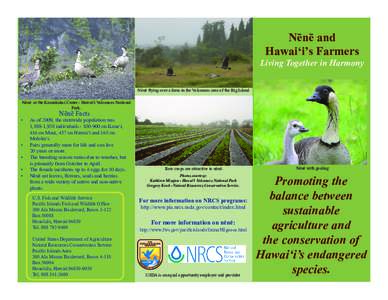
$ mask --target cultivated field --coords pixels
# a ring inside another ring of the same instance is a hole
[[[136,66],[136,86],[139,87],[251,87],[252,83],[252,78],[251,65],[246,63],[231,63],[231,70],[225,70],[215,67],[215,65],[198,64],[184,65],[180,65],[173,68],[177,76],[166,76],[166,70],[162,68],[145,68],[139,65]],[[210,78],[206,75],[211,73],[219,75],[221,77],[214,78]]]
[[[136,165],[252,165],[252,137],[250,128],[231,129],[229,128],[219,128],[201,127],[179,126],[143,125],[136,125]]]

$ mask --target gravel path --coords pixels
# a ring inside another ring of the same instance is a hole
[[[192,141],[175,146],[168,149],[151,155],[141,160],[136,160],[136,165],[148,165],[161,159],[167,156],[175,153],[185,148],[201,142],[209,138],[211,136],[205,136],[205,137]]]
[[[62,81],[43,85],[35,87],[28,93],[24,93],[20,88],[19,97],[21,99],[45,99],[49,100],[54,99],[108,99],[106,100],[115,99],[134,99],[134,83],[129,73],[117,72],[106,73],[95,78],[81,78],[73,80]]]
[[[230,135],[230,147],[229,145],[230,157],[231,165],[251,165],[249,161],[241,149],[237,142],[235,138],[234,131],[236,130],[231,130]]]
[[[250,140],[238,130],[236,130],[237,134],[247,143],[250,145],[252,145],[252,141]]]
[[[224,138],[227,132],[228,131],[224,131],[220,136],[216,138],[205,146],[193,154],[181,163],[181,165],[202,166],[208,158],[214,151],[217,146]]]

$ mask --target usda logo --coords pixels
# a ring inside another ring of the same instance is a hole
[[[168,262],[171,263],[229,263],[246,263],[246,245],[168,245]]]

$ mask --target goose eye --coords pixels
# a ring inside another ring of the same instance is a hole
[[[293,127],[296,128],[297,128],[297,124],[293,124]]]
[[[326,89],[325,88],[323,92],[325,93],[323,94],[328,94],[328,90]]]

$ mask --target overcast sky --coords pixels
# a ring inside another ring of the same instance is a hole
[[[154,46],[156,41],[160,36],[164,36],[165,38],[162,43],[163,45],[172,46],[182,45],[187,42],[190,45],[194,45],[200,33],[202,37],[202,32],[201,28],[207,21],[211,22],[223,20],[225,21],[225,31],[228,38],[231,26],[231,25],[238,26],[241,18],[218,19],[216,18],[173,18],[136,18],[135,24],[136,38],[136,45],[141,47],[150,46]],[[247,18],[243,18],[245,25],[248,20]]]
[[[147,118],[154,122],[162,122],[169,123],[198,125],[201,123],[207,123],[226,119],[231,121],[236,118],[239,122],[252,118],[252,97],[248,96],[142,96],[136,97],[136,116],[142,121]]]

